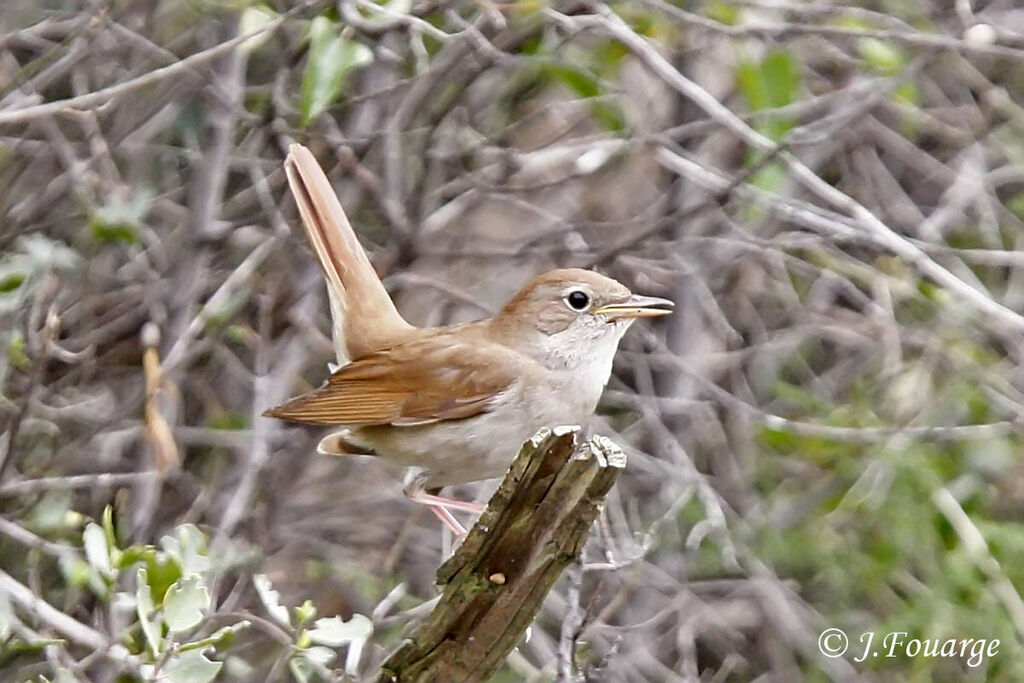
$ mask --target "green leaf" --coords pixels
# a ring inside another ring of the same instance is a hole
[[[210,560],[206,555],[206,537],[194,524],[183,524],[176,527],[174,536],[164,536],[160,542],[166,553],[177,561],[180,566],[183,576],[208,571],[211,566]]]
[[[312,661],[321,665],[326,666],[333,662],[336,657],[336,653],[329,648],[325,647],[314,646],[303,652],[303,656]]]
[[[539,76],[543,78],[548,78],[567,87],[575,94],[583,98],[600,98],[608,93],[602,86],[602,82],[586,70],[562,64],[553,64],[542,67]],[[614,132],[623,132],[627,126],[625,116],[617,104],[607,99],[596,99],[591,105],[591,113],[597,123],[607,130]],[[618,67],[611,67],[608,71],[614,71]]]
[[[100,525],[90,522],[86,527],[83,533],[83,547],[89,564],[98,571],[101,575],[109,578],[115,576],[111,563],[110,552],[105,532]]]
[[[915,83],[909,81],[899,85],[894,92],[895,99],[913,107],[919,106],[919,95],[917,87]]]
[[[113,550],[116,550],[118,546],[114,527],[113,516],[113,508],[109,505],[105,507],[102,517],[102,524],[105,534],[108,547]]]
[[[780,47],[768,51],[760,62],[746,60],[741,62],[737,70],[737,79],[739,90],[747,102],[749,109],[754,112],[784,107],[796,101],[801,85],[801,79],[797,63],[788,50]],[[777,142],[793,127],[793,120],[786,118],[760,119],[756,126],[757,130]]]
[[[279,16],[275,11],[265,5],[254,5],[244,10],[239,19],[238,36],[244,36],[259,30]],[[272,32],[265,31],[240,43],[238,49],[244,53],[250,53],[256,50],[268,40]]]
[[[779,107],[791,104],[796,100],[796,96],[800,86],[800,75],[795,60],[788,50],[781,48],[774,48],[767,53],[761,65],[762,76],[764,80],[768,103],[769,107]]]
[[[742,18],[740,8],[730,3],[718,0],[705,5],[702,11],[708,17],[723,24],[731,26],[739,24]]]
[[[39,233],[32,234],[19,237],[15,242],[17,249],[27,257],[28,261],[37,271],[51,267],[63,270],[71,270],[77,268],[83,259],[77,252],[60,241],[52,240]]]
[[[617,133],[624,133],[627,127],[627,123],[625,115],[619,106],[613,102],[603,101],[595,101],[591,108],[591,112],[595,120],[601,127],[610,132]]]
[[[58,530],[66,526],[67,518],[70,512],[71,492],[67,490],[51,490],[44,494],[37,504],[33,507],[29,519],[32,528],[38,531],[46,532]]]
[[[157,550],[152,546],[147,546],[133,545],[122,550],[118,558],[117,568],[121,570],[126,569],[139,562],[144,562],[148,554],[155,554]]]
[[[95,570],[86,562],[80,559],[76,555],[65,553],[60,555],[58,562],[61,570],[68,584],[75,587],[81,587],[90,586],[96,589],[98,593],[102,593],[102,587],[96,585],[98,579],[93,578],[97,576]]]
[[[156,659],[162,647],[161,624],[159,617],[155,616],[156,607],[153,601],[151,589],[148,580],[147,568],[141,567],[137,570],[136,607],[142,629],[152,656]]]
[[[870,37],[858,39],[858,49],[862,58],[873,68],[882,73],[891,75],[899,73],[907,65],[907,56],[899,46],[892,42]]]
[[[180,579],[168,589],[163,601],[164,620],[171,632],[190,630],[203,620],[203,613],[211,606],[211,598],[200,576],[192,575]]]
[[[182,652],[193,649],[202,649],[211,646],[227,646],[233,641],[236,634],[242,630],[249,627],[252,623],[247,620],[243,620],[234,624],[223,627],[203,639],[181,645],[179,649]]]
[[[373,55],[369,48],[347,37],[345,33],[338,33],[335,25],[325,17],[320,16],[312,21],[309,53],[301,84],[300,109],[302,125],[307,125],[335,102],[341,94],[347,77],[351,71],[372,61]]]
[[[582,70],[564,65],[551,65],[547,68],[553,78],[569,87],[572,91],[581,97],[586,98],[597,96],[603,92],[598,81]]]
[[[257,574],[253,576],[253,583],[263,605],[274,619],[285,626],[292,626],[287,608],[282,605],[280,601],[280,595],[277,591],[273,589],[269,578],[264,574]]]
[[[115,223],[96,220],[90,222],[90,233],[93,240],[99,243],[113,243],[138,244],[141,240],[141,236],[136,226],[128,223]]]
[[[0,293],[4,294],[12,292],[20,288],[28,277],[28,273],[22,270],[18,270],[10,266],[4,264],[0,264]]]
[[[772,161],[767,163],[755,172],[749,181],[751,185],[770,191],[776,191],[780,189],[788,177],[787,170],[778,162]]]
[[[299,631],[298,635],[295,640],[295,644],[297,648],[304,649],[309,648],[313,644],[310,636],[307,630],[303,630],[305,629]]]
[[[298,607],[294,608],[296,623],[300,625],[304,624],[312,619],[316,616],[316,610],[312,603],[312,601],[307,599],[303,604]]]
[[[364,645],[373,633],[373,625],[371,620],[364,615],[356,614],[347,622],[340,617],[323,618],[316,621],[314,627],[308,631],[309,636],[311,641],[324,645],[335,647],[348,644],[348,649],[345,666],[346,672],[355,675]]]
[[[362,615],[356,614],[347,622],[339,616],[318,619],[313,628],[308,631],[312,641],[322,645],[337,647],[356,640],[366,640],[373,634],[372,620]]]
[[[129,244],[141,243],[143,221],[149,210],[153,193],[144,187],[126,198],[116,195],[107,196],[105,204],[92,207],[88,220],[91,236],[96,242],[103,243],[121,242]]]
[[[140,562],[143,562],[148,573],[148,581],[153,595],[163,596],[167,590],[182,574],[179,563],[173,558],[151,546],[132,545],[116,554],[116,566],[123,571]]]
[[[203,650],[190,650],[171,657],[161,670],[157,681],[166,681],[170,683],[208,683],[216,677],[223,665],[221,662],[213,662],[206,657]]]
[[[20,370],[27,370],[31,365],[31,360],[26,352],[27,346],[25,338],[19,331],[15,331],[7,345],[6,354],[9,360],[14,367]]]

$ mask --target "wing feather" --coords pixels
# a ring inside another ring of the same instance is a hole
[[[412,426],[447,420],[464,419],[488,410],[498,396],[514,383],[515,359],[508,356],[513,352],[496,345],[474,345],[471,350],[465,344],[455,343],[446,335],[422,338],[387,350],[369,354],[340,368],[320,387],[267,411],[263,415],[304,423],[323,425],[368,426],[379,425]]]

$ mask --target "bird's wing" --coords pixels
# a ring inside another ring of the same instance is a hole
[[[498,396],[512,385],[516,378],[514,360],[507,357],[511,352],[495,345],[470,345],[445,337],[421,339],[365,356],[339,369],[320,387],[267,411],[263,415],[310,424],[358,426],[384,425],[409,426],[466,418],[487,411]]]

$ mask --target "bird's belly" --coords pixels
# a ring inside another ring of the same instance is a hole
[[[510,419],[507,415],[491,412],[459,420],[444,421],[420,426],[393,426],[360,428],[355,435],[359,440],[369,446],[381,457],[406,466],[421,468],[429,472],[427,487],[450,485],[498,477],[505,472],[523,443],[536,431],[522,420]]]
[[[426,471],[425,483],[428,487],[452,485],[498,477],[504,474],[524,443],[542,428],[563,425],[583,425],[596,405],[601,392],[571,391],[556,383],[527,392],[512,390],[488,411],[468,418],[415,426],[360,427],[352,433],[357,441],[371,448],[381,457],[406,466],[421,468]]]

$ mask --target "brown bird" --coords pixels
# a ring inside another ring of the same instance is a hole
[[[543,427],[584,424],[595,409],[609,376],[619,341],[635,318],[668,315],[674,305],[669,300],[632,294],[626,286],[595,272],[578,269],[557,269],[539,276],[523,288],[491,319],[437,328],[417,328],[406,322],[398,312],[357,239],[328,180],[310,151],[294,144],[284,166],[308,236],[327,279],[338,368],[322,386],[267,411],[263,415],[304,423],[345,427],[323,438],[317,450],[328,455],[374,454],[410,468],[404,491],[411,500],[428,505],[457,535],[465,532],[449,510],[482,511],[482,505],[438,496],[441,487],[502,476],[525,441]]]

